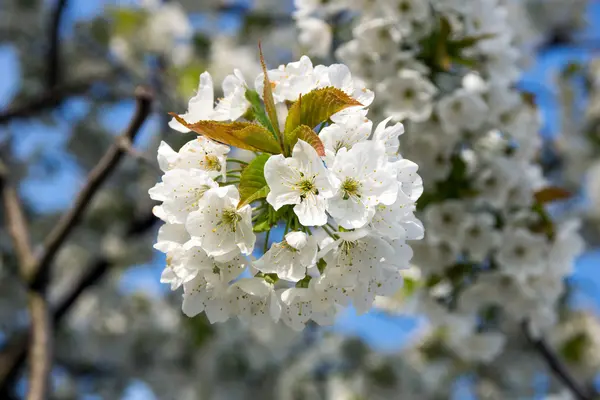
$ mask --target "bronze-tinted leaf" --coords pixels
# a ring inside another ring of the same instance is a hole
[[[277,141],[269,130],[261,125],[247,122],[229,122],[207,121],[200,121],[193,123],[189,123],[175,113],[170,113],[176,120],[191,130],[197,133],[205,136],[211,139],[228,145],[252,151],[258,151],[276,154],[281,153],[281,149]]]
[[[314,90],[300,97],[291,107],[289,111],[285,126],[285,132],[289,133],[301,125],[305,125],[313,129],[318,125],[326,121],[334,114],[346,108],[353,106],[359,106],[362,104],[341,90],[333,87],[328,87]]]
[[[262,51],[262,48],[259,42],[259,49],[260,61],[264,77],[263,84],[263,99],[265,106],[266,112],[268,116],[272,126],[274,133],[279,137],[280,133],[278,119],[276,111],[275,104],[272,92],[272,88],[271,83],[268,76],[266,65]]]
[[[293,148],[299,139],[303,140],[312,146],[317,152],[320,157],[325,156],[325,151],[324,146],[321,140],[317,134],[311,128],[306,125],[300,125],[295,129],[291,132],[285,134],[285,141],[286,145],[290,152]]]
[[[537,203],[542,204],[560,200],[564,200],[568,199],[572,197],[572,193],[562,188],[556,187],[550,186],[552,187],[547,187],[542,189],[534,194],[534,197]]]

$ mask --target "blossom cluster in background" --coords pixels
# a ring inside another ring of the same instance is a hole
[[[427,233],[424,241],[414,244],[414,268],[406,276],[412,283],[397,296],[394,302],[382,299],[380,306],[400,312],[413,311],[426,314],[432,326],[432,335],[441,338],[445,347],[465,361],[490,363],[499,355],[510,337],[524,322],[535,337],[549,333],[558,321],[560,301],[566,290],[564,279],[572,274],[574,259],[584,250],[577,219],[557,221],[547,211],[547,203],[565,197],[566,193],[545,180],[538,158],[541,150],[540,115],[529,94],[515,89],[529,46],[536,41],[533,26],[512,29],[514,17],[525,12],[525,6],[509,1],[426,1],[394,0],[379,2],[335,2],[320,3],[298,0],[295,18],[304,39],[310,26],[337,32],[337,39],[327,43],[332,46],[324,52],[321,44],[309,39],[305,43],[313,53],[322,56],[332,52],[380,94],[372,107],[376,115],[404,121],[406,132],[401,139],[402,154],[418,163],[426,189],[416,205]]]

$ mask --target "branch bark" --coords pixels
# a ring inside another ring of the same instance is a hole
[[[43,400],[49,397],[50,381],[50,373],[52,368],[53,348],[53,330],[48,303],[46,298],[45,291],[30,291],[28,296],[31,324],[31,343],[29,349],[30,356],[29,359],[30,372],[29,377],[29,383],[26,400]]]
[[[533,338],[530,333],[525,322],[522,327],[526,338],[531,345],[535,348],[545,361],[548,366],[554,374],[571,392],[575,399],[580,400],[594,400],[594,394],[587,390],[581,385],[577,381],[571,374],[567,367],[560,359],[545,341],[543,338]]]
[[[30,237],[21,202],[15,189],[9,181],[9,172],[7,166],[0,161],[0,188],[2,192],[2,198],[7,227],[12,241],[15,248],[17,257],[19,264],[19,270],[21,274],[26,273],[24,268],[29,268],[33,259],[33,253],[30,242]]]
[[[32,338],[30,346],[31,358],[30,362],[29,385],[27,396],[27,400],[45,400],[48,390],[50,369],[52,364],[52,326],[44,290],[35,290],[29,287],[27,297],[32,330]],[[19,270],[24,279],[30,274],[34,264],[34,258],[30,243],[29,231],[20,200],[16,191],[9,181],[9,172],[5,164],[0,164],[0,183],[2,190],[2,196],[8,229],[17,254]],[[22,363],[24,351],[17,351],[11,354]],[[24,349],[27,345],[27,341],[19,341]]]

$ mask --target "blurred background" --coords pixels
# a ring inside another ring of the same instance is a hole
[[[78,194],[89,180],[88,174],[112,148],[123,156],[86,203],[80,220],[52,255],[44,274],[32,283],[19,267],[23,260],[10,238],[11,223],[4,214],[0,236],[0,399],[23,399],[30,383],[26,366],[39,355],[27,348],[33,290],[48,300],[53,349],[48,399],[400,399],[595,399],[600,355],[600,272],[597,265],[600,261],[600,140],[598,136],[600,68],[600,3],[592,0],[487,0],[509,10],[511,28],[520,35],[518,60],[500,69],[518,68],[514,88],[529,95],[542,116],[542,151],[538,157],[544,176],[573,194],[551,210],[554,215],[579,217],[586,247],[566,281],[557,324],[547,332],[545,345],[512,338],[492,358],[474,359],[466,355],[470,347],[494,345],[469,340],[449,353],[441,336],[432,334],[431,321],[410,303],[416,279],[409,274],[403,292],[364,315],[344,310],[333,327],[311,326],[299,333],[279,324],[259,330],[232,321],[211,326],[203,315],[190,319],[181,314],[181,294],[159,283],[166,257],[152,248],[158,227],[147,192],[161,176],[155,157],[161,139],[176,149],[192,138],[168,129],[168,111],[183,112],[196,89],[201,71],[211,72],[218,92],[223,78],[238,67],[251,83],[260,70],[257,45],[260,41],[270,69],[309,53],[315,65],[338,62],[336,49],[351,36],[352,19],[372,2],[365,0],[297,0],[220,1],[216,0],[0,0],[0,159],[5,192],[10,182],[20,200],[35,250],[40,249],[78,199]],[[118,140],[130,124],[137,107],[150,107],[134,142]],[[586,392],[577,394],[556,369],[556,359]],[[322,7],[317,19],[304,18],[293,10]],[[2,196],[3,207],[15,216],[10,196]],[[473,9],[485,0],[463,1]]]

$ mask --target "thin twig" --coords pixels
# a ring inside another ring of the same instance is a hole
[[[32,286],[36,287],[45,276],[55,256],[62,245],[76,226],[96,193],[115,169],[126,152],[119,143],[114,143],[90,173],[83,188],[79,193],[73,207],[63,215],[55,227],[50,233],[45,241],[43,250],[36,267],[35,276],[31,278]],[[119,140],[133,141],[151,111],[152,95],[146,88],[139,87],[136,92],[137,107],[132,121]]]
[[[122,136],[117,139],[117,143],[121,148],[122,150],[126,152],[128,156],[134,159],[142,164],[146,165],[160,173],[162,173],[157,162],[146,154],[134,148],[131,140],[130,140]]]
[[[53,11],[49,30],[50,44],[48,48],[47,59],[47,67],[46,86],[48,90],[52,90],[60,81],[60,42],[59,44],[61,23],[67,7],[68,0],[58,0],[58,1]]]
[[[58,85],[35,98],[29,100],[23,103],[12,106],[0,113],[0,125],[11,122],[15,119],[29,117],[45,111],[50,110],[62,104],[67,99],[72,96],[82,94],[88,91],[94,84],[103,80],[103,77],[97,76],[89,79]]]
[[[522,327],[525,336],[531,345],[535,348],[545,361],[554,374],[571,392],[576,399],[581,400],[593,400],[594,396],[583,388],[571,374],[569,370],[545,341],[543,338],[533,338],[530,333],[525,322]]]
[[[22,206],[15,188],[9,183],[9,172],[6,166],[0,160],[0,189],[2,192],[2,200],[4,207],[4,212],[9,234],[15,248],[17,257],[19,264],[21,273],[26,274],[25,269],[30,267],[33,259],[33,253],[30,243],[30,237]]]

